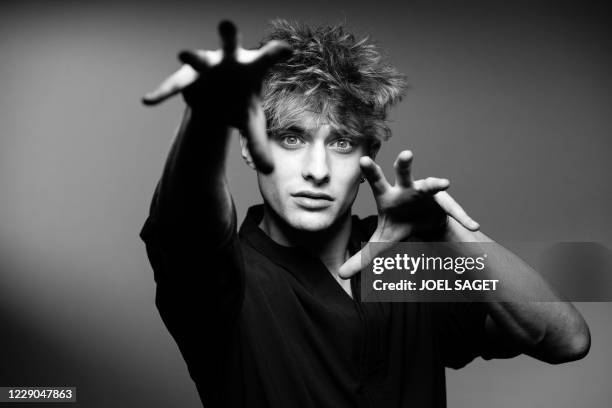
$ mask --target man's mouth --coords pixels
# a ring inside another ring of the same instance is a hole
[[[300,191],[295,193],[291,194],[292,196],[297,197],[302,197],[311,199],[315,200],[319,200],[334,201],[333,197],[327,194],[321,192],[305,191]]]
[[[298,206],[308,211],[318,211],[323,210],[330,207],[335,198],[327,194],[321,192],[317,192],[304,190],[291,194],[295,201]]]

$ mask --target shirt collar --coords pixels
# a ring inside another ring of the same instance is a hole
[[[267,235],[259,226],[263,216],[264,208],[262,204],[250,207],[240,229],[240,236],[246,240],[257,251],[288,271],[298,280],[314,290],[321,287],[322,282],[329,280],[329,272],[320,260],[309,254],[305,249],[298,247],[289,247],[278,244]],[[376,216],[361,221],[355,214],[351,216],[351,234],[349,240],[349,253],[352,255],[358,251],[363,243],[367,242],[375,226]]]

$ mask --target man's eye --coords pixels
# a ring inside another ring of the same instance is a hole
[[[347,138],[340,138],[332,142],[331,146],[335,148],[338,151],[342,153],[347,153],[351,152],[354,148],[355,147],[355,143],[351,140]]]
[[[280,138],[281,145],[287,148],[296,148],[300,146],[303,142],[300,137],[292,135],[287,135]]]

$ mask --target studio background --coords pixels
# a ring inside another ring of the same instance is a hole
[[[612,227],[611,143],[612,111],[610,12],[607,6],[592,2],[402,2],[401,6],[390,1],[350,2],[200,2],[107,1],[103,2],[38,1],[3,2],[0,12],[0,386],[77,385],[78,407],[199,406],[200,402],[180,354],[155,309],[153,276],[138,234],[147,213],[149,202],[184,106],[180,97],[154,109],[142,107],[139,98],[179,66],[175,56],[181,48],[217,48],[217,21],[229,17],[238,24],[246,46],[256,46],[271,18],[280,17],[319,24],[343,21],[358,35],[370,34],[399,69],[408,75],[411,88],[404,101],[391,112],[393,138],[383,146],[377,160],[389,176],[398,151],[408,148],[415,153],[415,175],[449,177],[452,195],[481,223],[483,232],[499,241],[598,241],[610,246]],[[525,357],[487,362],[479,359],[460,371],[447,371],[448,407],[606,407],[612,398],[609,382],[612,375],[610,303],[579,303],[578,307],[590,325],[593,341],[591,353],[582,361],[554,367]],[[234,137],[228,174],[241,221],[248,207],[261,201],[253,172],[242,161]],[[363,217],[376,211],[368,185],[364,183],[354,210]]]

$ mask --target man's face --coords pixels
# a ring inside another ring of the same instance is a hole
[[[287,225],[298,230],[311,231],[320,231],[329,227],[350,209],[358,191],[361,175],[359,158],[367,153],[364,138],[355,138],[342,134],[327,124],[319,124],[310,114],[304,113],[296,125],[270,134],[270,148],[275,168],[273,172],[267,175],[258,172],[259,186],[264,200]]]

